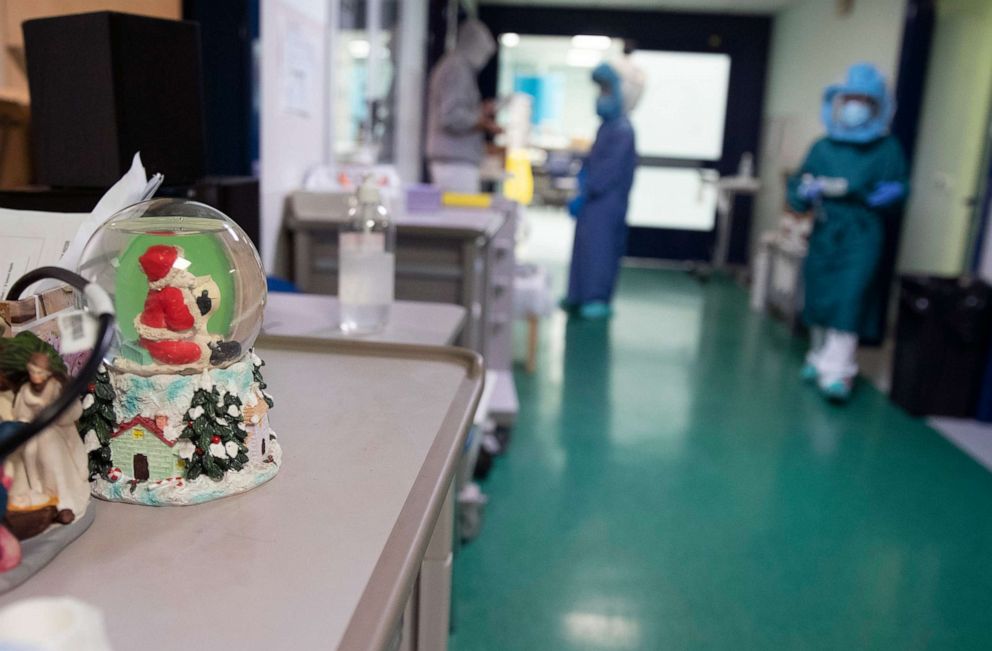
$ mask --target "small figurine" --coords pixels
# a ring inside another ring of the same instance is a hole
[[[207,322],[214,307],[213,301],[202,302],[203,294],[198,299],[194,292],[201,281],[186,269],[183,248],[176,246],[162,244],[149,247],[139,259],[140,267],[147,277],[149,288],[143,311],[135,319],[135,325],[140,337],[140,345],[147,350],[155,361],[169,365],[194,365],[209,359],[210,351],[208,347]]]
[[[74,423],[82,411],[80,401],[74,400],[46,427],[4,457],[0,471],[0,513],[5,513],[0,528],[0,573],[13,569],[20,563],[21,551],[18,542],[43,534],[54,525],[65,525],[78,521],[86,514],[89,502],[89,486],[86,453]],[[22,332],[13,338],[0,340],[0,425],[6,426],[35,421],[43,410],[58,400],[68,382],[64,362],[53,347],[30,332]],[[68,541],[62,541],[55,547],[56,551]]]
[[[89,508],[88,457],[75,423],[83,409],[78,397],[91,381],[113,341],[114,315],[111,299],[101,288],[62,268],[40,267],[19,278],[8,291],[8,298],[15,301],[24,290],[43,278],[57,279],[83,294],[97,325],[92,352],[80,366],[75,376],[69,377],[65,362],[54,347],[29,330],[10,338],[0,338],[0,593],[12,589],[35,573],[88,528],[94,519],[94,510]],[[21,548],[19,541],[42,533],[39,543]]]
[[[67,525],[84,514],[89,502],[89,490],[87,454],[74,424],[82,412],[82,406],[76,401],[55,422],[21,447],[10,460],[14,470],[10,492],[11,510],[31,509],[40,505],[49,506],[54,502],[55,510],[54,522]],[[13,406],[13,419],[28,423],[58,397],[67,379],[61,371],[53,367],[52,355],[58,355],[52,350],[31,353],[26,365],[27,381],[18,391]]]

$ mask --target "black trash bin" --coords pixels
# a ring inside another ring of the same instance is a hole
[[[979,395],[992,341],[992,287],[975,279],[913,276],[906,276],[901,279],[901,284],[892,381],[891,400],[913,415],[936,415],[972,418],[976,416]]]

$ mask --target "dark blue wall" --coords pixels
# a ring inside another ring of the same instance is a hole
[[[207,175],[251,175],[252,162],[257,155],[257,121],[253,120],[252,101],[253,84],[252,63],[252,37],[258,33],[258,0],[184,0],[184,19],[198,21],[201,27],[207,148]]]

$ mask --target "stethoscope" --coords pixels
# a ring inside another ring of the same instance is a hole
[[[92,353],[82,368],[64,387],[57,399],[47,406],[30,422],[12,421],[0,421],[0,462],[29,439],[49,426],[83,394],[96,374],[113,341],[114,311],[112,300],[103,288],[64,268],[48,266],[39,268],[29,272],[17,280],[8,292],[7,300],[17,300],[26,289],[37,282],[46,279],[54,279],[69,285],[83,295],[89,312],[97,316],[98,324],[97,333]]]

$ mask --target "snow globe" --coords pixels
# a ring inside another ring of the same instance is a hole
[[[260,330],[266,297],[266,280],[256,248],[241,228],[220,211],[201,203],[172,199],[157,199],[132,205],[111,217],[89,240],[80,259],[79,274],[101,286],[114,300],[118,326],[116,339],[95,382],[84,398],[79,428],[88,448],[93,495],[103,499],[153,505],[193,504],[249,490],[275,476],[281,461],[281,450],[269,424],[268,413],[273,404],[261,374],[263,362],[251,349]]]

